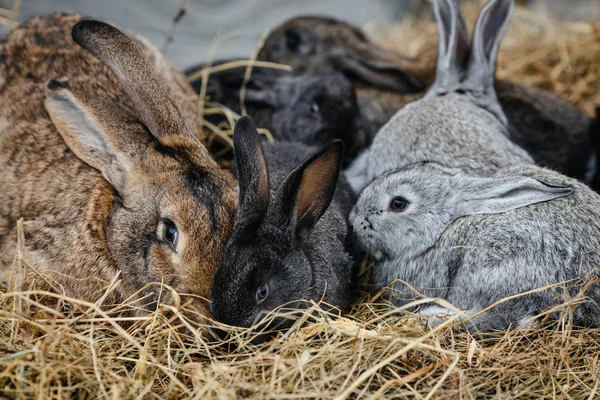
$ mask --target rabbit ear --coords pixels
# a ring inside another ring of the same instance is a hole
[[[239,188],[239,204],[235,222],[236,230],[245,228],[261,222],[268,209],[270,200],[270,191],[268,177],[268,172],[258,132],[251,118],[243,115],[238,121],[235,127],[233,136],[234,144],[234,152],[238,170]]]
[[[416,78],[409,72],[400,66],[382,57],[383,50],[370,43],[367,45],[361,43],[358,49],[352,52],[343,51],[332,55],[336,67],[341,69],[346,74],[359,79],[374,86],[403,93],[416,93],[424,90],[425,85]]]
[[[187,124],[160,81],[149,61],[145,56],[139,44],[133,41],[117,29],[103,22],[88,20],[77,22],[72,31],[73,40],[82,47],[90,52],[113,71],[124,89],[133,102],[143,122],[157,139],[161,140],[171,135],[184,135],[197,139],[189,130]]]
[[[342,140],[334,140],[322,150],[315,154],[290,173],[277,193],[278,215],[283,219],[280,223],[291,225],[296,233],[302,238],[309,233],[329,206],[333,198],[340,172],[344,146]]]
[[[466,67],[466,63],[469,52],[468,36],[464,18],[455,0],[435,0],[434,5],[434,11],[437,23],[438,33],[439,38],[437,63],[436,70],[436,80],[432,89],[438,92],[449,92],[459,83]]]
[[[493,80],[495,73],[496,60],[500,44],[511,15],[514,4],[514,0],[491,0],[482,10],[476,23],[473,33],[471,56],[470,69],[474,69],[485,73],[485,78]]]
[[[119,110],[114,109],[108,104],[103,104],[99,107],[92,107],[82,102],[59,82],[53,80],[48,83],[47,87],[51,93],[44,103],[53,123],[70,149],[78,157],[87,164],[101,172],[104,177],[115,189],[121,196],[125,197],[128,178],[134,168],[135,162],[132,156],[139,151],[138,146],[144,146],[143,141],[139,141],[134,138],[124,138],[118,136],[119,128],[114,126]],[[106,114],[106,118],[99,118],[99,111]]]
[[[244,98],[243,98],[245,102],[263,105],[270,107],[279,107],[281,104],[278,97],[276,92],[273,88],[269,89],[269,88],[264,89],[259,87],[253,88],[247,88],[245,94]]]
[[[462,216],[480,214],[496,214],[506,212],[530,205],[568,196],[574,192],[572,187],[552,186],[530,177],[489,178],[466,176],[460,176],[462,198],[458,206],[457,217]]]
[[[463,84],[470,92],[474,93],[473,100],[481,107],[486,109],[495,115],[505,126],[509,123],[498,101],[494,86],[497,53],[513,8],[513,0],[491,0],[482,10],[474,29],[468,70]]]
[[[241,94],[241,90],[245,83],[244,102],[265,105],[271,107],[277,107],[282,104],[275,88],[278,83],[285,79],[287,71],[283,71],[266,68],[254,67],[251,72],[249,79],[245,84],[247,67],[238,67],[236,68],[231,68],[211,74],[209,80],[209,85],[213,83],[220,93],[221,98],[234,98],[239,99]]]

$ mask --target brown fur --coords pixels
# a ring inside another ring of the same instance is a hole
[[[158,107],[161,115],[183,114],[185,121],[176,115],[165,119],[165,126],[177,130],[156,133],[140,122],[140,116],[149,111],[127,95],[122,84],[108,67],[71,40],[71,30],[82,16],[56,15],[29,21],[9,33],[0,48],[0,277],[7,279],[16,248],[16,221],[24,218],[26,259],[37,269],[50,274],[65,294],[89,301],[96,301],[119,270],[122,282],[106,302],[120,302],[139,291],[148,296],[144,303],[153,307],[161,294],[154,282],[164,282],[180,292],[191,295],[197,310],[207,315],[205,300],[212,286],[213,276],[230,233],[237,200],[234,180],[228,173],[221,171],[197,138],[202,137],[192,92],[185,82],[185,78],[154,49],[145,48],[160,76],[151,88],[152,107]],[[47,102],[54,124],[44,103],[69,93],[80,103],[109,135],[107,143],[117,149],[118,158],[125,160],[115,171],[108,170],[110,184],[92,164],[116,161],[96,159],[93,153],[83,161],[73,153],[87,152],[85,145],[77,148],[76,129],[70,131],[68,121]],[[158,220],[165,217],[172,219],[178,227],[181,241],[176,254],[156,238]],[[177,107],[166,111],[171,100],[160,92],[168,92]],[[65,88],[56,85],[45,86],[50,79],[58,80]]]
[[[422,97],[425,93],[425,89],[433,83],[435,75],[434,66],[406,57],[395,55],[382,49],[373,43],[356,27],[334,19],[322,17],[298,17],[289,20],[272,30],[258,55],[258,59],[291,65],[295,70],[313,73],[330,72],[341,69],[353,81],[366,130],[373,136],[403,106]],[[509,122],[511,139],[530,153],[537,163],[582,180],[586,173],[587,161],[594,152],[590,135],[591,119],[572,105],[545,91],[506,80],[497,80],[496,93]],[[398,80],[406,80],[407,73],[423,84],[422,90],[416,92],[409,87],[405,91],[383,86],[380,81],[369,81],[370,74],[390,75],[395,72]],[[365,65],[371,65],[370,72],[361,75],[352,70],[346,70],[340,54],[344,54]],[[296,51],[289,50],[285,38],[290,31],[302,38],[302,47]]]

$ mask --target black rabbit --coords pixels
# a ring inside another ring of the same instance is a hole
[[[243,99],[247,113],[258,127],[269,129],[275,140],[300,142],[310,146],[322,146],[335,139],[343,140],[346,149],[345,156],[346,160],[350,160],[367,145],[367,136],[364,131],[355,94],[351,83],[342,73],[329,73],[313,75],[295,74],[282,70],[255,66],[252,70]],[[246,67],[234,67],[209,74],[207,93],[212,101],[219,103],[239,114],[241,113],[240,94],[246,72]],[[193,88],[199,93],[202,83],[202,79],[192,82]],[[188,76],[200,71],[204,66],[197,66],[187,71]],[[221,61],[213,65],[219,65],[225,62]]]
[[[347,218],[353,204],[348,187],[339,175],[343,152],[343,143],[337,139],[315,154],[309,147],[296,143],[277,143],[265,145],[264,152],[255,126],[250,117],[241,117],[234,130],[235,157],[239,182],[239,206],[235,220],[233,233],[227,244],[224,259],[217,272],[211,297],[211,309],[215,320],[234,326],[248,327],[259,321],[269,312],[283,306],[300,308],[307,304],[304,300],[322,301],[327,309],[330,305],[346,313],[349,309],[354,264],[348,246],[349,229]],[[291,321],[277,320],[278,328],[286,327]]]

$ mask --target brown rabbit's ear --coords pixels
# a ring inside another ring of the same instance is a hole
[[[155,73],[154,69],[144,54],[140,46],[117,29],[103,22],[88,20],[78,22],[72,29],[73,40],[82,47],[90,52],[113,71],[126,92],[133,102],[143,122],[157,139],[161,140],[171,135],[185,135],[195,138],[188,128],[187,124]]]
[[[295,232],[302,238],[313,228],[328,208],[333,198],[339,176],[343,158],[344,146],[342,140],[334,140],[323,149],[308,159],[290,173],[277,194],[279,207],[278,212],[283,219],[281,222],[289,224],[295,228]]]
[[[351,45],[355,47],[350,51],[342,50],[331,55],[335,66],[340,69],[347,75],[358,78],[374,86],[403,93],[415,93],[423,91],[426,86],[411,74],[411,73],[392,61],[385,55],[385,51],[372,43],[361,43]]]
[[[115,189],[121,196],[125,196],[128,179],[134,168],[134,160],[131,155],[136,153],[136,146],[142,146],[144,143],[136,143],[135,138],[130,138],[126,141],[119,140],[115,133],[115,129],[104,122],[110,118],[115,123],[117,109],[103,108],[103,112],[109,114],[106,118],[98,118],[98,111],[76,98],[72,93],[59,83],[55,81],[50,81],[47,86],[50,92],[45,102],[46,109],[50,116],[53,123],[70,149],[78,157],[87,164],[101,172],[104,177]]]

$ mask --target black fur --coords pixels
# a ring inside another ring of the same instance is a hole
[[[234,141],[240,188],[240,202],[233,233],[228,243],[224,259],[217,272],[211,297],[211,309],[216,320],[231,325],[247,327],[261,320],[265,313],[283,307],[301,307],[306,303],[301,300],[324,301],[325,305],[339,308],[343,312],[349,311],[353,268],[352,258],[346,246],[348,231],[347,217],[352,206],[348,188],[342,177],[338,179],[343,149],[341,141],[335,141],[315,154],[311,148],[295,143],[277,143],[264,145],[264,156],[256,128],[249,117],[242,117],[235,128]],[[255,296],[256,290],[263,282],[268,284],[269,296],[258,305]],[[278,320],[280,326],[290,326],[286,321]]]
[[[346,160],[354,158],[367,144],[367,137],[363,128],[357,101],[351,82],[340,73],[316,74],[318,75],[295,74],[282,70],[258,67],[253,67],[244,98],[247,113],[258,127],[268,129],[276,140],[299,142],[311,146],[322,146],[335,139],[344,140]],[[237,113],[241,113],[240,94],[246,72],[246,67],[237,67],[210,74],[206,93],[212,101],[222,104]],[[203,81],[199,79],[192,82],[193,89],[199,92]],[[207,116],[214,124],[224,120],[222,116]],[[205,66],[201,65],[186,71],[188,75],[201,70]],[[223,60],[214,65],[224,64]],[[314,112],[315,104],[319,111]]]

